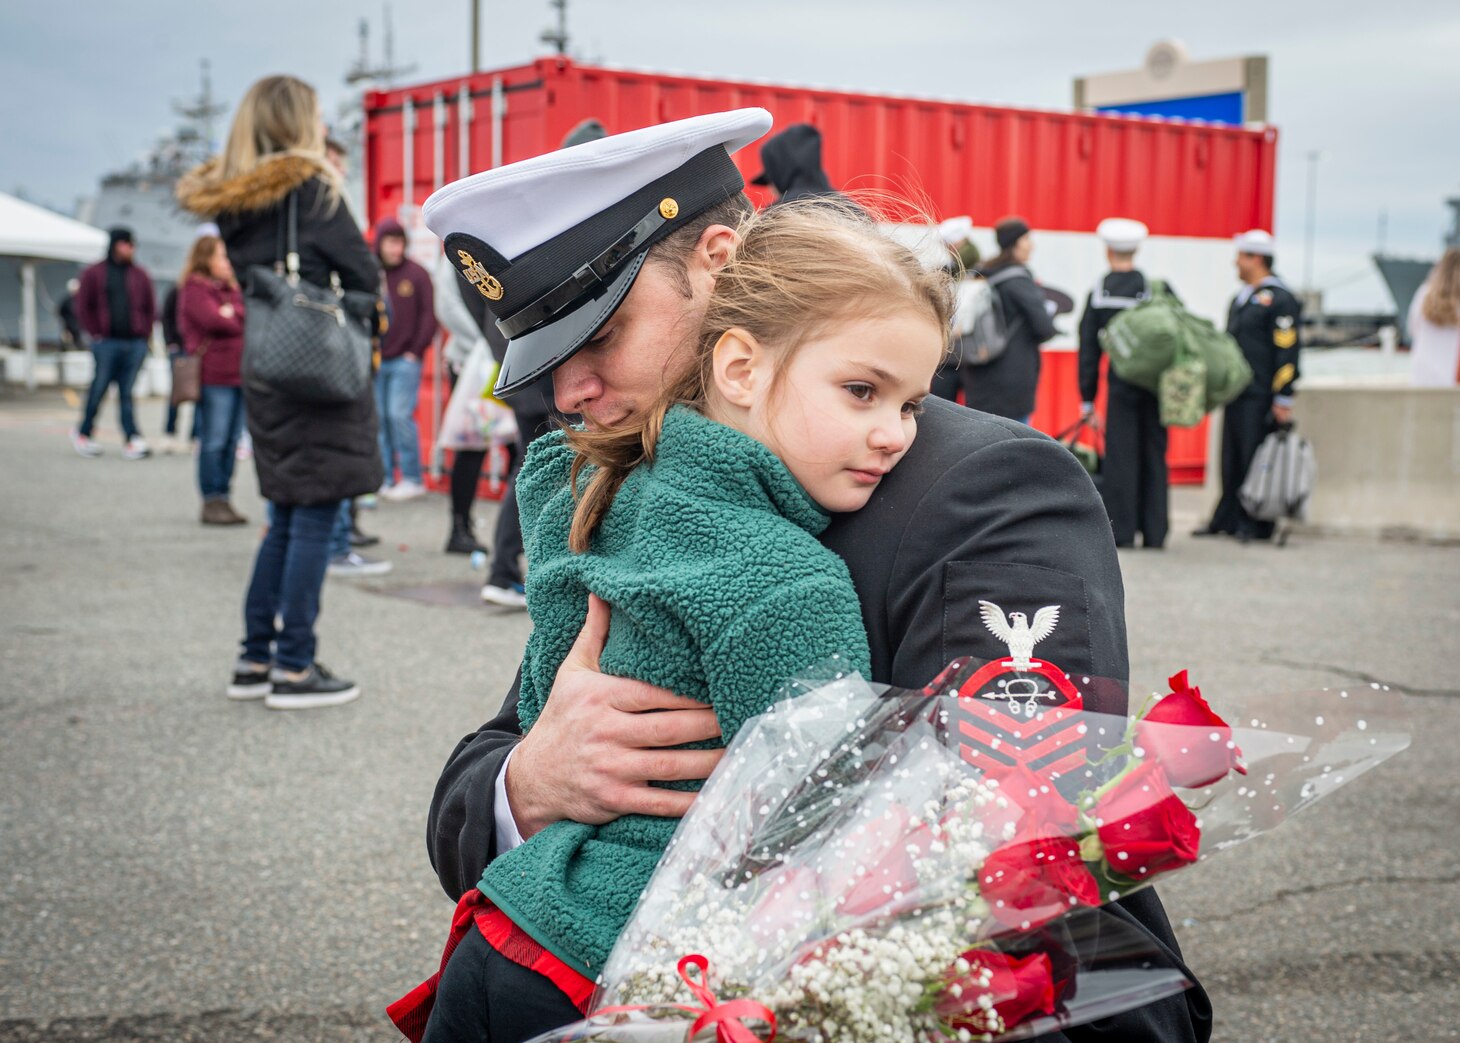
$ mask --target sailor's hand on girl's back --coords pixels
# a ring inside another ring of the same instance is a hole
[[[672,817],[686,814],[696,794],[650,786],[648,782],[706,779],[723,755],[723,750],[678,750],[671,747],[718,738],[721,733],[714,712],[701,703],[643,682],[600,673],[598,660],[608,637],[610,612],[607,603],[590,594],[586,623],[558,672],[541,715],[513,753],[507,769],[506,793],[520,833],[525,839],[563,818],[597,826],[630,813]]]

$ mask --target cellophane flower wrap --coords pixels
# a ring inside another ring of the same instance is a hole
[[[1379,686],[1227,700],[1220,716],[1182,672],[1128,716],[1122,686],[1102,679],[1074,678],[1038,660],[961,661],[919,692],[874,686],[854,676],[791,686],[792,695],[746,725],[686,816],[604,969],[590,1019],[539,1040],[681,1040],[713,1034],[726,1043],[776,1038],[843,1043],[1024,1038],[1120,1012],[1178,992],[1190,984],[1142,932],[1098,907],[1263,832],[1407,746],[1397,697]]]

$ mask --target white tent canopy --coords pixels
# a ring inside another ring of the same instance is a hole
[[[7,195],[0,192],[0,255],[41,260],[70,261],[80,263],[93,263],[105,257],[108,235],[101,230]]]
[[[0,192],[0,255],[21,258],[22,288],[21,337],[27,364],[27,387],[33,390],[35,385],[36,332],[35,267],[36,261],[66,261],[86,264],[101,260],[105,256],[109,236],[101,230],[7,195]]]

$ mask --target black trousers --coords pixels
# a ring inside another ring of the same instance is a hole
[[[1209,525],[1211,531],[1268,540],[1272,534],[1275,524],[1254,519],[1242,508],[1238,495],[1257,450],[1273,428],[1271,395],[1245,393],[1225,408],[1222,447],[1222,496]]]
[[[518,428],[517,452],[505,494],[502,501],[493,540],[491,567],[487,581],[489,585],[505,588],[524,582],[518,560],[523,551],[523,539],[515,489],[515,480],[528,447],[540,435],[552,429],[552,417],[546,414],[540,415],[519,411],[516,417]]]
[[[1108,395],[1105,441],[1106,453],[1101,474],[1100,489],[1117,545],[1131,545],[1139,531],[1146,547],[1162,547],[1168,534],[1168,515],[1169,479],[1166,459],[1168,440],[1166,428],[1161,424],[1158,398],[1153,393],[1112,378]]]
[[[476,928],[469,930],[450,958],[440,980],[438,994],[423,1037],[423,1043],[521,1043],[543,1033],[578,1021],[583,1017],[569,999],[549,979],[504,957],[489,945]]]

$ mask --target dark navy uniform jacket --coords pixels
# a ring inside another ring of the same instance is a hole
[[[1022,424],[929,398],[913,446],[860,512],[837,515],[821,539],[848,563],[870,643],[873,680],[907,688],[922,688],[952,659],[967,655],[990,661],[1008,652],[983,624],[977,602],[985,600],[1032,617],[1043,606],[1060,605],[1059,625],[1038,647],[1040,656],[1070,672],[1126,681],[1129,673],[1122,579],[1106,510],[1088,475],[1064,446]],[[428,822],[428,849],[443,887],[454,900],[474,886],[495,850],[494,796],[496,776],[519,737],[515,685],[498,717],[457,745],[438,783]],[[1200,985],[1174,997],[1045,1040],[1199,1041],[1211,1038],[1211,1005]],[[1149,888],[1106,908],[1147,932],[1169,962],[1190,978],[1159,900]],[[1125,706],[1099,705],[1093,698],[1085,704],[1094,711],[1124,713]]]
[[[1256,287],[1244,287],[1230,306],[1227,330],[1237,341],[1254,373],[1252,384],[1244,394],[1290,397],[1294,394],[1293,385],[1299,375],[1298,360],[1300,344],[1299,326],[1301,314],[1301,303],[1277,277],[1270,275]]]

